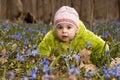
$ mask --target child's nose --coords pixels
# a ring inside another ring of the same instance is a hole
[[[63,28],[62,32],[65,33],[67,32],[67,29],[65,28]]]

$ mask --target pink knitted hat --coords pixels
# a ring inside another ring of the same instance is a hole
[[[74,27],[78,29],[79,23],[79,16],[76,10],[75,9],[68,6],[64,6],[60,8],[56,13],[54,19],[54,25],[56,26],[60,23],[68,23],[74,26],[76,26]]]

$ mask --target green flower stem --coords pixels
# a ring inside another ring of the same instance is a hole
[[[114,47],[120,45],[120,42],[119,42],[114,45],[112,46]]]
[[[103,76],[101,77],[99,73],[96,73],[97,77],[98,76],[100,80],[104,80]]]
[[[70,69],[69,63],[68,59],[67,62],[65,59],[66,64],[68,69]]]
[[[5,78],[7,70],[6,71],[7,67],[6,65],[4,69],[3,80],[5,80]]]
[[[61,55],[60,55],[53,61],[52,62],[50,65],[50,67],[53,67],[57,61],[61,58]]]

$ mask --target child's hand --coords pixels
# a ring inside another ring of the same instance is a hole
[[[88,64],[91,63],[90,58],[91,51],[86,49],[84,49],[78,53],[81,57],[84,64]]]

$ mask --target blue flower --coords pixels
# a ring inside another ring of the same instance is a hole
[[[50,64],[49,59],[48,61],[45,57],[43,60],[42,58],[39,62],[39,64],[43,64],[48,66]]]
[[[38,69],[37,65],[36,67],[35,65],[34,72],[37,73]]]
[[[8,57],[10,57],[11,56],[11,52],[7,52]]]
[[[3,59],[5,57],[3,53],[2,56]]]
[[[15,76],[15,74],[13,70],[9,70],[11,71],[8,71],[9,78],[10,80],[14,80]]]
[[[50,75],[52,71],[52,67],[51,69],[48,65],[44,65],[42,69],[44,71],[42,72],[46,72],[45,73]]]
[[[105,78],[110,78],[109,70],[108,69],[108,65],[106,63],[103,67],[103,71],[104,71]]]
[[[29,43],[27,39],[25,39],[24,42],[25,46],[26,45]]]
[[[110,78],[110,74],[109,74],[108,70],[104,69],[104,72],[105,78]]]
[[[0,39],[0,44],[4,45],[3,44],[5,43],[1,40]]]
[[[104,70],[105,79],[106,78],[110,78],[110,76],[109,72],[107,68],[102,69]]]
[[[87,73],[86,77],[91,78],[95,75],[94,74],[90,69]]]
[[[30,77],[31,75],[33,79],[36,79],[37,75],[36,74],[38,70],[38,67],[36,65],[35,67],[30,73]]]
[[[20,52],[21,48],[20,50],[20,47],[17,47],[16,51],[19,52]]]
[[[39,62],[39,64],[43,64],[44,62],[44,60],[42,58]]]
[[[120,22],[116,22],[116,26],[120,26]]]
[[[36,73],[34,73],[31,75],[33,79],[36,79],[37,77]]]
[[[76,61],[80,61],[81,59],[80,55],[76,55]]]
[[[6,32],[8,32],[10,29],[10,25],[7,23],[2,24],[4,25],[4,29],[2,29]]]
[[[110,54],[110,50],[108,50],[104,53],[107,55]]]
[[[33,40],[34,39],[33,36],[30,36],[30,40]]]
[[[44,65],[42,69],[43,69],[43,72],[45,72],[49,70],[49,66],[48,65]]]
[[[19,59],[17,60],[20,60],[20,62],[25,62],[25,59],[23,55],[16,54],[18,55],[15,56]]]
[[[116,77],[120,76],[119,72],[120,70],[120,66],[116,65],[115,64],[113,69],[109,69],[109,73],[113,75],[112,76]]]
[[[27,29],[28,32],[32,32],[32,30],[30,27],[28,28]]]
[[[50,63],[45,57],[44,60],[44,65],[49,65]]]
[[[110,35],[109,31],[106,31],[106,32],[102,34],[103,39],[104,38],[106,38]]]
[[[39,52],[39,50],[33,50],[32,53],[33,56],[36,56]]]
[[[14,38],[20,40],[22,39],[22,35],[19,31],[18,33],[14,34]]]
[[[80,69],[79,71],[76,67],[75,69],[75,65],[72,64],[70,69],[68,69],[68,73],[74,75],[80,74]]]
[[[62,55],[62,57],[63,57],[65,61],[72,60],[72,56],[70,55],[64,56],[66,55]]]
[[[46,28],[43,27],[41,32],[44,34],[48,33],[47,32]]]
[[[91,47],[92,45],[92,44],[89,40],[86,45],[86,47]]]
[[[44,77],[46,79],[44,80],[49,80],[50,76],[50,75],[46,73]]]
[[[35,67],[30,73],[30,75],[34,73],[37,73],[38,69],[38,67],[36,65]]]
[[[26,77],[24,77],[23,80],[30,80]]]
[[[33,48],[36,48],[37,46],[37,44],[35,44],[34,43]]]
[[[27,49],[25,56],[26,54],[26,56],[30,56],[32,53],[31,49]]]

